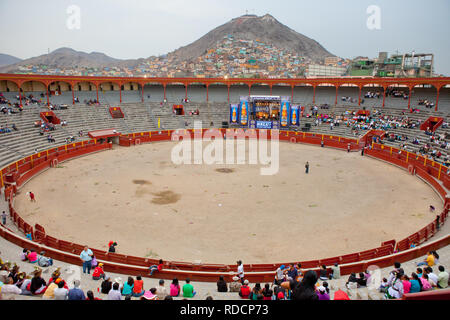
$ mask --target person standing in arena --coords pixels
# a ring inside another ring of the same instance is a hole
[[[237,263],[237,272],[239,277],[242,284],[244,284],[244,268],[241,260],[238,260]]]
[[[305,173],[308,174],[309,172],[309,162],[306,162],[305,167]]]
[[[30,201],[36,202],[35,196],[33,192],[31,190],[29,193]]]
[[[80,258],[83,262],[83,273],[86,273],[90,274],[92,257],[93,257],[93,252],[87,247],[89,246],[85,246],[84,250],[81,252],[80,257]]]

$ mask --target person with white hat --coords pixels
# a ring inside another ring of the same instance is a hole
[[[238,276],[235,276],[232,278],[233,282],[231,282],[229,286],[230,286],[230,292],[239,292],[242,285],[243,284],[238,281],[240,280]]]

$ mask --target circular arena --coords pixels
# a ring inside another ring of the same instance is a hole
[[[88,103],[72,103],[73,93],[52,96],[48,105],[30,100],[20,115],[11,114],[20,130],[2,135],[1,182],[11,222],[0,229],[1,237],[22,248],[30,248],[70,265],[80,266],[79,254],[88,244],[108,274],[144,275],[149,278],[149,267],[164,259],[164,268],[156,275],[160,279],[188,279],[213,285],[220,275],[230,282],[236,273],[236,260],[243,260],[247,279],[252,283],[273,281],[275,271],[280,265],[301,262],[302,268],[318,272],[323,264],[330,273],[330,266],[339,263],[342,276],[366,270],[369,266],[390,267],[394,261],[414,263],[429,251],[448,247],[450,239],[445,224],[449,207],[447,193],[450,183],[446,148],[432,146],[444,154],[425,153],[411,142],[414,136],[424,141],[430,137],[417,126],[436,117],[443,120],[432,136],[447,140],[447,113],[450,97],[448,88],[442,86],[439,111],[409,109],[409,101],[385,97],[391,107],[382,107],[380,99],[367,108],[359,105],[362,87],[345,94],[353,95],[353,105],[337,104],[335,88],[308,93],[295,89],[292,102],[306,105],[301,124],[313,131],[279,130],[279,172],[264,177],[260,170],[269,164],[177,164],[172,161],[171,153],[178,142],[170,141],[178,131],[194,133],[193,122],[200,119],[207,127],[216,128],[230,117],[227,90],[217,92],[219,102],[196,102],[205,88],[189,92],[190,97],[199,96],[191,102],[183,102],[183,114],[175,114],[172,104],[185,97],[187,90],[168,96],[169,101],[158,102],[147,100],[145,86],[139,94],[119,93],[123,103],[112,93],[98,92],[101,101],[96,101],[95,92],[76,92]],[[67,120],[65,126],[57,123],[53,141],[47,141],[32,124],[38,120],[51,121],[56,119]],[[317,125],[309,112],[318,106],[315,99],[327,107],[319,112],[327,119],[340,120],[341,126]],[[354,114],[369,110],[374,124],[371,128],[361,126],[354,119]],[[433,90],[415,89],[415,99],[437,99]],[[112,137],[99,139],[89,135],[98,131],[113,131]],[[106,244],[112,240],[118,242],[117,253],[109,253]],[[5,96],[12,100],[29,99],[9,91]],[[400,124],[395,128],[382,130],[385,122]],[[34,191],[37,201],[29,202],[28,191]],[[221,135],[235,129],[220,128]],[[304,166],[307,161],[311,164],[307,175]],[[312,102],[297,101],[297,95]],[[437,214],[440,218],[440,230],[435,221]],[[400,139],[407,135],[411,137],[407,143]],[[265,130],[255,130],[258,137]],[[80,130],[90,133],[77,136]],[[246,147],[245,160],[251,150]],[[262,93],[266,88],[254,87]],[[238,94],[230,96],[234,103]],[[338,280],[335,289],[342,286]],[[200,111],[193,115],[190,110]]]
[[[385,240],[402,239],[418,230],[434,218],[428,207],[432,204],[439,213],[443,208],[439,196],[427,185],[407,172],[368,157],[361,157],[360,153],[285,142],[279,143],[279,171],[272,175],[261,175],[260,168],[268,165],[248,164],[249,146],[247,141],[246,164],[174,164],[171,157],[176,142],[157,142],[136,146],[131,149],[117,146],[106,152],[97,153],[63,163],[35,177],[22,187],[15,201],[15,208],[27,223],[43,225],[47,233],[57,238],[106,250],[109,239],[118,242],[120,253],[149,258],[202,263],[233,264],[238,258],[245,257],[246,263],[260,263],[320,259],[376,248]],[[38,202],[30,202],[27,193],[32,189]],[[304,165],[308,161],[311,167],[309,174],[305,174]],[[228,149],[223,145],[224,159]],[[204,142],[203,150],[210,143]]]

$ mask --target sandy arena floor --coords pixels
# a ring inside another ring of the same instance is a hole
[[[433,204],[439,213],[442,209],[441,201],[431,188],[419,179],[396,167],[353,153],[301,144],[280,143],[280,171],[274,176],[260,176],[260,165],[174,165],[171,161],[172,142],[161,142],[129,148],[120,147],[60,164],[60,168],[50,169],[30,181],[21,189],[16,201],[16,209],[28,223],[39,223],[45,227],[48,234],[66,240],[105,250],[108,242],[113,239],[118,242],[117,252],[144,257],[161,258],[168,260],[213,263],[234,263],[238,258],[248,263],[285,262],[324,258],[378,247],[382,241],[393,239],[400,240],[425,226],[434,219],[435,214],[429,212],[429,205]],[[38,202],[32,204],[25,194],[32,189]],[[304,174],[304,163],[310,161],[310,174]],[[232,172],[217,172],[228,167]]]

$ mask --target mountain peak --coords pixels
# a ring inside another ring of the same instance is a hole
[[[287,27],[277,20],[271,15],[267,13],[263,16],[249,15],[245,15],[235,18],[211,31],[201,38],[189,45],[181,48],[171,53],[177,61],[191,61],[196,59],[202,55],[208,50],[215,47],[226,36],[231,35],[238,40],[259,40],[262,42],[287,51],[316,62],[322,61],[326,57],[335,56],[330,53],[317,42]]]

